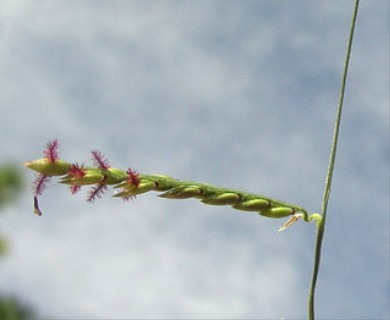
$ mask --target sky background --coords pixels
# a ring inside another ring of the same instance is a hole
[[[141,173],[161,173],[185,180],[193,180],[262,194],[306,207],[311,213],[320,211],[353,1],[47,1],[3,0],[0,4],[0,58],[1,162],[12,160],[18,163],[39,158],[46,143],[55,138],[60,140],[60,156],[69,162],[89,163],[91,149],[100,149],[114,168],[136,168]],[[0,233],[8,238],[12,251],[0,260],[0,292],[16,295],[36,309],[41,317],[58,319],[153,318],[217,318],[300,319],[306,317],[306,303],[313,262],[315,234],[314,225],[301,222],[283,233],[275,232],[283,222],[225,207],[207,206],[193,200],[164,200],[149,192],[128,203],[106,196],[92,204],[85,202],[86,190],[72,197],[63,186],[53,182],[40,199],[43,217],[33,215],[31,187],[27,186],[16,204],[7,207],[0,217]],[[389,319],[389,1],[374,0],[361,2],[349,72],[336,166],[323,249],[316,304],[317,317],[331,319]],[[22,168],[27,184],[34,179],[34,173]]]

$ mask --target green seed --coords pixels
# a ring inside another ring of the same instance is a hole
[[[275,207],[270,209],[269,209],[260,213],[260,215],[265,216],[271,218],[283,218],[292,215],[297,211],[292,208],[284,207]]]
[[[240,200],[241,198],[239,194],[235,193],[228,192],[226,193],[214,195],[209,196],[201,200],[203,203],[211,205],[230,205],[237,204]]]
[[[249,211],[261,211],[270,207],[271,206],[271,202],[269,200],[263,199],[254,199],[252,200],[248,200],[240,203],[233,206],[233,208],[240,210]]]
[[[196,187],[175,187],[164,193],[159,195],[159,197],[173,199],[184,199],[196,197],[200,196],[202,194],[202,190],[200,188]]]

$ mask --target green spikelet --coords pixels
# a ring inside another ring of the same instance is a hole
[[[243,201],[240,203],[233,205],[233,208],[237,209],[237,210],[261,212],[266,209],[270,208],[272,203],[268,200],[264,199],[253,199],[251,200]]]
[[[33,161],[25,162],[24,165],[30,169],[42,174],[44,174],[47,176],[61,176],[65,175],[72,165],[62,160],[56,160],[52,162],[45,158],[44,158]]]
[[[224,192],[226,193],[217,194],[213,194],[206,197],[201,200],[203,203],[211,205],[234,205],[240,202],[241,198],[239,194],[231,192]]]
[[[201,197],[202,193],[202,189],[196,186],[177,186],[159,195],[159,197],[170,199],[181,199],[196,198]]]
[[[267,217],[274,218],[282,218],[290,216],[295,214],[296,210],[290,207],[273,207],[271,208],[261,212],[260,214]]]

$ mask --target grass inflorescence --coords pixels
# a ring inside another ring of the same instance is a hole
[[[160,192],[159,197],[169,199],[187,199],[192,198],[200,200],[203,204],[214,205],[228,205],[237,210],[255,212],[263,216],[273,218],[290,218],[281,226],[280,231],[284,230],[301,218],[307,222],[321,219],[318,214],[308,214],[307,210],[302,207],[277,200],[261,195],[249,193],[238,190],[218,187],[204,183],[183,181],[164,175],[139,174],[136,170],[129,168],[125,171],[110,166],[108,161],[100,151],[94,149],[91,153],[93,165],[91,167],[68,162],[60,159],[58,154],[58,140],[53,140],[47,144],[44,158],[24,163],[27,167],[39,173],[34,183],[34,212],[41,216],[42,212],[39,207],[38,199],[51,177],[55,176],[59,177],[59,183],[69,185],[71,194],[75,194],[84,186],[92,186],[88,193],[87,201],[91,202],[102,197],[111,186],[115,191],[114,197],[121,198],[125,200],[133,199],[137,195],[151,191]]]

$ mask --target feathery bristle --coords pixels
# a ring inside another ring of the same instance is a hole
[[[56,138],[55,140],[48,142],[44,151],[44,154],[47,159],[52,163],[59,159],[58,149],[59,145],[58,141]]]
[[[110,166],[108,161],[101,152],[97,150],[93,150],[92,152],[91,150],[92,159],[95,166],[103,170],[107,170],[111,167]]]

